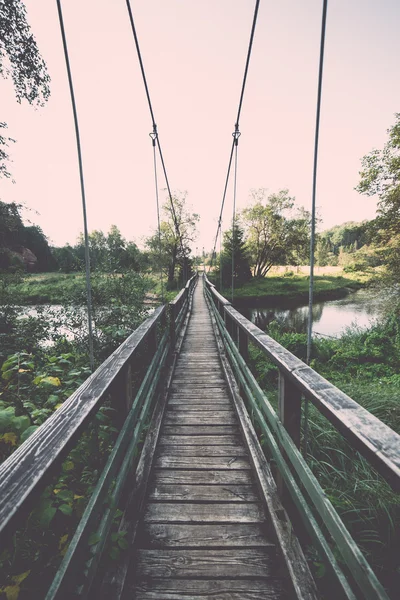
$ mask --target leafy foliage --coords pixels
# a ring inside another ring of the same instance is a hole
[[[388,139],[382,150],[374,149],[362,159],[362,169],[360,173],[360,181],[356,189],[361,193],[369,196],[377,194],[379,198],[378,211],[378,216],[374,224],[374,237],[377,243],[383,247],[383,254],[390,278],[395,282],[399,282],[400,272],[400,113],[395,113],[396,122],[388,131]]]
[[[3,0],[0,5],[0,30],[1,34],[0,57],[0,75],[5,78],[11,77],[14,85],[15,94],[18,101],[27,100],[30,104],[43,105],[50,95],[50,90],[49,86],[50,80],[45,63],[40,54],[36,42],[26,18],[26,10],[21,0]],[[0,177],[11,177],[6,165],[9,158],[6,148],[9,142],[15,141],[0,135]],[[1,121],[0,129],[4,129],[7,125]]]
[[[288,190],[282,190],[277,193],[266,196],[266,190],[262,188],[251,192],[253,201],[251,205],[243,210],[241,214],[247,236],[246,240],[250,256],[254,277],[264,277],[274,264],[299,264],[306,260],[309,244],[309,214],[303,208],[293,214],[294,198],[290,197]]]
[[[181,238],[178,237],[174,222],[171,205],[169,199],[164,203],[163,208],[164,219],[160,224],[160,238],[157,232],[146,240],[146,244],[149,250],[149,254],[150,262],[155,273],[161,269],[165,274],[167,279],[167,286],[170,290],[174,285],[175,278],[178,276],[179,267],[182,272],[188,265],[188,260],[190,252],[190,244],[196,239],[196,225],[199,220],[199,215],[191,212],[186,203],[187,193],[176,194],[172,199],[177,222],[179,227]]]

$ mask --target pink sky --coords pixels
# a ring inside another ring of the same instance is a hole
[[[212,249],[228,161],[254,6],[253,0],[131,0],[135,20],[172,190],[187,190],[190,203],[200,215],[199,238],[194,247]],[[152,166],[151,123],[124,0],[64,0],[63,6],[81,130],[89,229],[107,230],[114,222],[126,237],[140,242],[156,225],[155,196]],[[349,220],[360,220],[374,217],[376,202],[355,193],[361,157],[375,147],[382,147],[396,111],[400,111],[400,80],[398,76],[400,3],[393,0],[330,0],[328,12],[317,197],[324,228]],[[262,0],[240,125],[238,197],[238,208],[247,205],[250,188],[267,187],[271,192],[287,187],[298,203],[310,209],[317,76],[322,0]],[[81,199],[72,114],[55,0],[25,0],[28,18],[52,78],[50,100],[44,108],[36,111],[26,104],[17,105],[10,80],[0,80],[1,109],[0,118],[9,124],[9,135],[18,141],[11,149],[13,162],[10,167],[17,184],[0,180],[1,200],[23,202],[40,213],[29,218],[41,226],[54,244],[73,243],[82,228]],[[225,225],[232,214],[232,186],[226,201]],[[160,173],[160,188],[166,187]]]

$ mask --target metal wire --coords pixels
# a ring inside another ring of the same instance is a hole
[[[248,72],[253,43],[259,8],[260,0],[256,0],[252,25],[246,61],[239,102],[235,126],[235,133],[239,128],[239,124],[242,107]],[[218,221],[217,232],[215,238],[214,246],[209,267],[209,271],[211,270],[213,262],[213,257],[215,253],[218,236],[218,232],[221,225],[222,216],[224,207],[226,194],[230,175],[231,168],[235,145],[235,138],[232,143],[227,173],[221,206],[220,215]]]
[[[157,128],[146,76],[135,25],[132,10],[130,4],[130,0],[126,0],[129,17],[138,57],[139,62],[147,99],[152,122],[153,130]],[[177,236],[179,240],[184,262],[183,271],[184,269],[184,278],[186,283],[186,261],[185,252],[174,205],[173,200],[162,151],[159,136],[157,133],[156,142],[160,157],[166,183],[171,207],[171,211]]]
[[[312,346],[312,327],[313,317],[312,313],[313,301],[314,273],[315,230],[316,202],[316,189],[319,139],[320,119],[323,70],[325,38],[326,24],[327,8],[328,0],[324,0],[322,16],[320,51],[318,86],[315,137],[314,152],[313,175],[312,202],[311,225],[310,254],[310,271],[309,294],[308,326],[307,339],[307,363],[309,364],[311,358]]]
[[[161,292],[162,304],[164,304],[164,288],[162,266],[162,249],[161,238],[160,215],[159,205],[158,182],[157,171],[156,150],[156,146],[157,132],[155,129],[150,135],[152,140],[153,152],[154,167],[155,185],[156,201],[157,213],[158,231],[159,251],[159,260],[160,274]]]
[[[232,275],[231,273],[232,281],[231,283],[232,287],[231,296],[232,304],[234,299],[234,276],[235,272],[234,253],[234,243],[235,241],[234,236],[235,232],[236,204],[237,180],[237,170],[238,148],[238,140],[240,136],[240,131],[236,130],[233,135],[234,136],[235,150],[234,180],[233,208],[232,225]]]
[[[307,338],[307,364],[310,363],[312,351],[312,333],[313,317],[312,313],[313,303],[314,275],[315,230],[316,202],[316,189],[317,175],[318,153],[320,118],[324,54],[326,23],[328,0],[324,0],[323,6],[322,17],[319,66],[316,120],[314,153],[313,174],[312,203],[311,224],[310,253],[310,270],[309,293],[308,321]],[[307,456],[308,452],[308,443],[309,431],[308,416],[309,410],[308,399],[306,396],[304,404],[304,455]]]
[[[89,335],[89,358],[91,371],[94,372],[93,326],[92,325],[92,296],[91,291],[90,268],[89,240],[88,235],[87,217],[86,202],[82,158],[78,118],[71,71],[67,44],[65,31],[61,4],[61,0],[57,0],[57,5],[61,32],[69,85],[71,100],[73,111],[75,130],[78,158],[81,190],[84,232],[85,254],[86,287],[87,303],[88,335]]]

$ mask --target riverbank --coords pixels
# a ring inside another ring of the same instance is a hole
[[[234,303],[237,307],[254,306],[280,306],[289,308],[295,306],[299,306],[308,302],[309,286],[309,277],[304,274],[294,274],[290,271],[281,275],[270,275],[262,279],[254,279],[239,288],[235,289],[234,298]],[[340,273],[332,275],[315,275],[314,280],[314,301],[334,300],[343,298],[349,294],[371,284],[374,279],[374,274],[361,272],[351,273]],[[226,298],[231,298],[231,288],[222,289],[222,293]]]

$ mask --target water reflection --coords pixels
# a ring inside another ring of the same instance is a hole
[[[313,333],[331,336],[339,336],[345,328],[354,325],[364,329],[372,324],[374,320],[382,314],[384,309],[384,301],[376,290],[359,290],[342,299],[315,303],[313,307]],[[308,306],[301,306],[296,308],[280,309],[274,307],[256,308],[249,307],[240,309],[241,313],[254,323],[261,329],[266,330],[269,324],[274,320],[279,322],[286,330],[301,333],[307,332]]]

